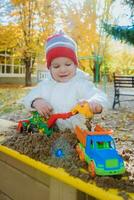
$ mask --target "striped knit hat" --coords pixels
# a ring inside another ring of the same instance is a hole
[[[78,65],[77,54],[77,46],[75,42],[71,38],[66,35],[62,34],[57,34],[52,36],[47,39],[46,48],[46,55],[47,67],[49,68],[51,64],[52,60],[58,57],[66,57],[71,59],[74,63],[74,64]]]

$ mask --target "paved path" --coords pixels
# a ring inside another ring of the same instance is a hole
[[[112,107],[114,99],[114,88],[113,83],[108,83],[106,87],[106,92],[108,96],[109,104],[110,105],[109,108],[112,109]],[[134,96],[133,98],[131,97],[123,97],[123,96],[119,99],[123,100],[128,99],[126,100],[131,99],[133,99],[133,101],[129,101],[121,102],[121,108],[126,108],[124,109],[128,108],[128,110],[134,111]],[[131,93],[129,92],[133,93],[132,92],[134,93],[134,89],[130,90],[132,89],[123,89],[124,93]],[[118,109],[118,105],[116,105],[116,109]],[[103,90],[103,85],[102,88]]]

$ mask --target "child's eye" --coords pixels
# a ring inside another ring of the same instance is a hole
[[[64,65],[69,66],[73,63],[68,63]]]
[[[53,65],[52,67],[56,69],[60,67],[60,65]]]

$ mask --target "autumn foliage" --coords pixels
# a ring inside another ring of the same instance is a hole
[[[104,1],[104,6],[97,0],[86,1],[86,0],[81,1],[65,0],[66,1],[56,0],[10,0],[10,4],[12,5],[10,12],[10,22],[5,24],[0,24],[0,52],[7,51],[15,55],[13,56],[19,57],[25,66],[26,69],[25,82],[27,86],[31,86],[31,77],[32,69],[36,61],[39,65],[40,63],[44,62],[44,42],[48,36],[61,30],[65,32],[71,36],[77,42],[78,46],[78,54],[81,68],[92,75],[96,74],[96,64],[98,67],[100,80],[105,71],[110,78],[113,72],[117,70],[123,73],[129,72],[126,68],[133,65],[134,59],[132,54],[131,56],[127,50],[127,52],[121,49],[119,54],[114,51],[113,44],[110,40],[112,39],[106,37],[102,28],[101,23],[102,20],[107,20],[111,16],[109,11],[112,4],[112,0]],[[123,63],[121,65],[122,58],[125,53],[125,59],[123,59]],[[98,56],[102,59],[97,60]],[[130,69],[129,73],[131,73]]]

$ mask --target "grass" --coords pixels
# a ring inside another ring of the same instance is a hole
[[[24,108],[24,106],[18,102],[29,92],[30,89],[29,88],[25,88],[21,86],[12,87],[10,86],[2,86],[4,87],[0,87],[0,116],[4,115],[5,114],[14,112],[18,110],[23,110]]]

